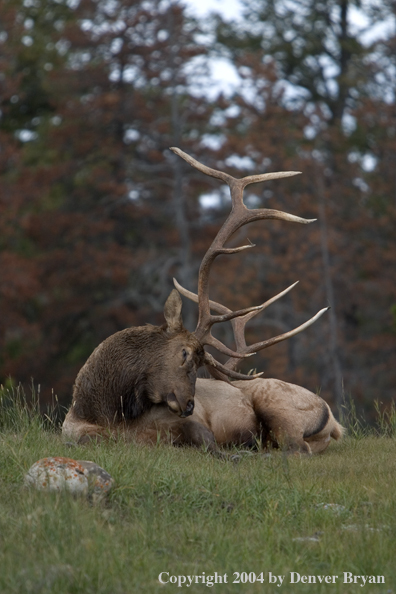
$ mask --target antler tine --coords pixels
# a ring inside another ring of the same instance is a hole
[[[186,289],[173,277],[173,282],[175,287],[179,292],[181,294],[192,301],[198,304],[198,295]],[[209,304],[210,308],[220,314],[225,314],[231,311],[230,309],[223,305],[209,299]]]
[[[285,295],[295,287],[300,282],[297,281],[281,292],[260,305],[251,307],[244,310],[239,310],[239,312],[232,312],[232,310],[221,304],[212,300],[209,300],[209,305],[211,309],[224,317],[224,315],[230,314],[239,315],[241,320],[245,320],[245,323],[261,311],[265,309],[277,300]],[[175,287],[179,292],[181,294],[195,303],[199,303],[197,294],[186,289],[173,277],[173,282]],[[245,310],[245,314],[239,313]],[[233,318],[228,318],[228,320],[221,320],[224,321],[230,320]]]
[[[231,175],[225,173],[208,167],[204,165],[183,151],[177,147],[170,147],[170,150],[182,158],[193,167],[205,174],[209,176],[214,177],[220,179],[228,184],[234,179]]]
[[[243,353],[248,348],[246,344],[245,333],[245,327],[248,321],[254,317],[258,312],[258,311],[254,311],[246,314],[246,315],[236,319],[232,320],[232,324],[236,346],[237,352]],[[290,291],[297,285],[299,281],[297,281],[291,285],[287,288],[278,294],[263,303],[259,310],[262,311],[279,299],[285,295]],[[230,363],[229,361],[226,363]]]
[[[330,306],[322,309],[310,319],[296,328],[292,330],[267,340],[259,342],[249,346],[246,345],[244,331],[247,319],[240,318],[233,321],[233,329],[238,352],[248,354],[252,354],[292,337],[301,332],[310,326],[321,317],[324,313],[330,309]],[[238,362],[237,358],[232,357],[225,363],[225,367],[234,370]]]
[[[211,373],[215,378],[223,380],[227,380],[228,377],[231,377],[235,379],[252,380],[262,376],[263,372],[255,374],[247,375],[240,373],[220,363],[214,359],[210,353],[205,352],[205,357],[204,362],[209,368]]]
[[[258,306],[253,306],[239,310],[233,311],[225,306],[211,300],[209,300],[209,305],[210,309],[215,311],[221,315],[215,316],[211,316],[213,324],[222,322],[231,321],[235,318],[244,317],[249,314],[252,317],[269,305],[278,297],[276,297],[265,303]],[[173,282],[175,287],[180,293],[194,302],[199,303],[198,295],[191,292],[182,287],[174,277]],[[292,285],[286,292],[291,289],[295,285]]]

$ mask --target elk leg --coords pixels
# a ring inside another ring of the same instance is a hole
[[[225,456],[217,447],[214,435],[209,429],[199,422],[195,421],[192,419],[188,419],[183,425],[183,434],[185,442],[198,447],[204,446],[209,452],[216,456],[223,457]]]
[[[74,411],[70,410],[66,416],[62,428],[62,433],[64,438],[68,438],[73,440],[79,444],[85,444],[93,441],[111,437],[113,434],[110,428],[101,426],[97,424],[90,423],[75,416]]]
[[[273,435],[280,448],[284,449],[287,453],[292,454],[300,453],[303,454],[311,455],[312,453],[311,449],[308,443],[304,440],[302,436],[295,434],[292,430],[288,431],[283,428],[284,427],[280,427],[272,431]]]
[[[260,419],[263,442],[268,445],[272,442],[273,446],[284,449],[292,454],[298,452],[310,455],[312,454],[310,446],[304,439],[302,433],[298,431],[288,419],[277,411],[273,411],[268,407],[263,406],[260,408],[256,402],[255,411],[259,420]]]
[[[312,455],[311,449],[309,445],[305,440],[301,438],[297,438],[289,437],[286,441],[286,448],[288,453],[292,454],[296,454],[300,453],[301,454]]]
[[[85,424],[82,428],[82,432],[80,436],[77,440],[78,445],[81,445],[98,442],[109,439],[114,438],[115,434],[110,428],[102,427],[98,425]]]

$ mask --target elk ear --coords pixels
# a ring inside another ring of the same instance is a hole
[[[166,322],[166,328],[167,332],[171,333],[180,332],[183,328],[183,324],[181,312],[182,308],[182,301],[179,292],[175,289],[173,289],[168,298],[165,304],[164,309],[164,314]]]

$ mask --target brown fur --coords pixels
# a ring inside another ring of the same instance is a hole
[[[217,452],[219,446],[245,445],[249,446],[261,441],[265,445],[285,446],[289,451],[300,451],[308,454],[322,452],[328,447],[331,438],[338,439],[343,435],[343,428],[334,418],[327,404],[322,398],[301,387],[274,379],[259,379],[248,381],[237,381],[232,384],[214,380],[198,379],[196,383],[195,404],[194,412],[189,418],[179,418],[171,412],[164,403],[153,407],[138,419],[119,424],[89,425],[76,419],[72,409],[66,417],[63,430],[66,435],[77,440],[90,436],[115,434],[119,431],[137,442],[154,444],[161,440],[177,444],[205,445],[210,451]]]
[[[90,435],[97,427],[110,428],[124,422],[129,422],[149,411],[154,404],[166,402],[173,412],[185,417],[193,412],[196,375],[198,367],[202,365],[204,360],[204,349],[194,335],[183,328],[181,316],[181,298],[175,289],[166,302],[164,311],[166,322],[162,327],[150,326],[128,328],[109,337],[97,347],[80,371],[74,384],[72,405],[67,417],[66,428],[70,419],[75,423],[84,422]]]

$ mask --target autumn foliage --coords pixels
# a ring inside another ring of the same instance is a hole
[[[299,59],[281,28],[274,2],[267,1],[264,15],[253,0],[243,22],[230,24],[219,19],[200,24],[188,17],[181,3],[136,0],[63,2],[7,0],[0,5],[0,374],[1,382],[39,383],[45,400],[54,392],[68,405],[75,374],[98,343],[114,332],[128,326],[162,322],[162,309],[174,277],[194,291],[199,261],[229,210],[229,201],[220,184],[191,169],[167,149],[175,145],[213,167],[239,176],[281,170],[302,171],[302,176],[253,186],[246,193],[247,205],[274,208],[319,221],[309,226],[267,221],[251,225],[234,243],[248,238],[258,246],[247,254],[223,257],[213,266],[212,297],[233,308],[260,303],[299,279],[296,289],[248,327],[248,340],[253,342],[286,331],[311,317],[319,309],[331,304],[331,313],[301,335],[265,351],[249,362],[269,376],[291,381],[320,392],[330,404],[339,404],[344,391],[370,411],[376,398],[386,404],[395,397],[396,309],[396,238],[396,117],[393,86],[379,93],[384,75],[395,70],[393,36],[365,45],[348,30],[347,1],[320,3],[339,16],[339,35],[331,40],[338,71],[333,80],[338,91],[326,93],[320,70],[308,72],[324,50],[315,38],[315,22],[321,25],[319,39],[326,44],[325,15],[313,10],[315,3],[304,1],[312,26]],[[214,95],[208,63],[212,53],[228,56],[239,73],[242,85],[231,95]],[[195,306],[185,303],[186,326],[195,326]],[[259,26],[272,21],[276,35],[269,37]],[[230,328],[219,329],[221,339],[232,343]],[[202,195],[214,195],[211,207],[203,206]]]

